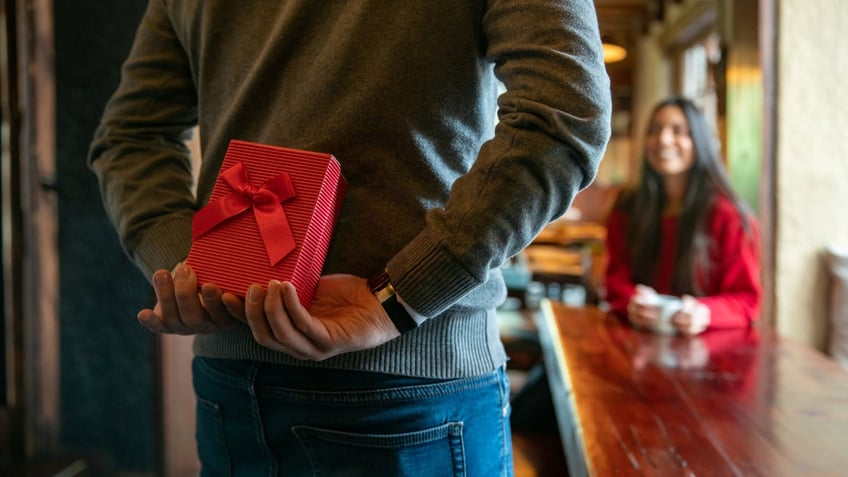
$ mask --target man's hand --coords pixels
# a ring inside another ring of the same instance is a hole
[[[192,269],[181,262],[175,267],[173,276],[165,269],[156,271],[153,276],[154,289],[157,297],[157,302],[153,309],[143,309],[138,314],[138,321],[152,332],[186,335],[211,333],[234,326],[238,321],[227,309],[226,302],[230,305],[240,304],[239,299],[230,294],[222,294],[220,288],[213,284],[204,284],[198,295],[196,276]]]
[[[320,361],[342,353],[372,348],[398,337],[400,333],[374,295],[370,292],[365,279],[356,276],[339,274],[320,277],[310,310],[305,309],[300,303],[293,285],[288,282],[271,281],[266,292],[258,285],[251,285],[246,298],[245,309],[247,321],[257,342],[266,347],[287,353],[299,359]]]

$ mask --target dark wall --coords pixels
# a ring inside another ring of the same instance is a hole
[[[94,176],[85,164],[86,153],[104,105],[118,83],[121,64],[129,51],[133,35],[146,3],[142,0],[107,2],[100,0],[55,0],[55,13],[57,116],[57,179],[59,219],[61,355],[62,444],[66,449],[105,461],[110,476],[126,473],[153,473],[156,467],[154,416],[154,341],[152,335],[138,324],[134,316],[141,307],[150,305],[150,290],[146,281],[121,251],[114,232],[103,210]]]

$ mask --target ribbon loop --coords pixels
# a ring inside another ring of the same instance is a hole
[[[234,191],[204,206],[196,213],[192,223],[192,239],[196,240],[223,222],[242,213],[251,207],[271,266],[275,265],[293,250],[296,246],[282,203],[296,196],[289,174],[284,172],[268,180],[257,188],[249,183],[247,170],[241,161],[221,172],[221,179]]]

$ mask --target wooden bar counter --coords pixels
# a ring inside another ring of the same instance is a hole
[[[693,338],[658,336],[632,329],[617,318],[592,307],[569,307],[559,302],[545,301],[537,323],[570,476],[761,476],[765,477],[848,476],[848,374],[826,356],[805,346],[753,330],[712,331]]]

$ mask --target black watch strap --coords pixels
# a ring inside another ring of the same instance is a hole
[[[389,275],[384,269],[372,275],[368,280],[368,285],[370,290],[378,299],[397,329],[403,334],[417,328],[418,324],[399,301],[396,293],[390,281]]]

